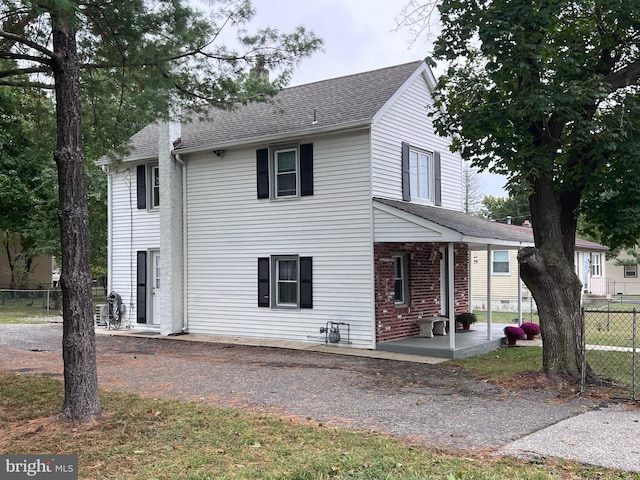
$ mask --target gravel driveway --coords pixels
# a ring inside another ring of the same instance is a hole
[[[387,432],[414,442],[449,448],[483,448],[496,449],[528,434],[595,407],[594,401],[578,398],[560,399],[554,391],[512,391],[475,380],[446,363],[435,365],[263,347],[181,341],[184,337],[169,339],[96,335],[100,388],[139,393],[146,396],[197,401],[202,403],[312,420],[326,425]],[[0,325],[0,369],[5,372],[62,376],[61,344],[62,326],[58,324],[38,325]]]

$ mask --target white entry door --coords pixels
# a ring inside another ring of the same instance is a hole
[[[159,251],[151,251],[151,273],[152,289],[151,293],[152,297],[151,307],[152,307],[151,317],[153,325],[160,325],[160,315],[161,311],[160,306],[160,290],[161,286],[160,265],[161,257]]]

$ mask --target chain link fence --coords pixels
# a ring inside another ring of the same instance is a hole
[[[61,321],[62,317],[62,293],[60,289],[38,289],[34,290],[0,289],[0,320],[7,322],[17,321],[22,322],[34,320],[51,321]],[[92,290],[92,295],[95,303],[105,303],[106,299],[106,295],[103,287],[96,286]]]
[[[638,400],[637,347],[637,331],[638,317],[640,312],[636,307],[636,300],[620,300],[597,306],[592,306],[583,310],[585,331],[585,359],[595,374],[612,384],[621,397]]]

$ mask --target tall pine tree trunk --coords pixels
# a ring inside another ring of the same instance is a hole
[[[524,248],[519,252],[518,259],[521,269],[521,277],[531,292],[537,304],[543,343],[543,370],[550,376],[565,376],[577,381],[581,378],[582,366],[582,319],[580,307],[581,283],[574,270],[574,259],[576,222],[572,202],[557,195],[551,178],[541,178],[534,181],[535,194],[530,197],[530,204],[535,243],[535,247]]]
[[[88,214],[82,138],[80,84],[73,9],[70,5],[67,9],[52,14],[53,42],[54,55],[52,62],[55,83],[57,126],[57,148],[54,155],[58,171],[59,193],[59,208],[62,260],[61,284],[63,300],[63,351],[65,396],[61,414],[68,418],[88,422],[101,416],[98,388],[95,336],[91,290],[89,255]]]

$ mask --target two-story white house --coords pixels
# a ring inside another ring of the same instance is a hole
[[[152,123],[131,138],[131,153],[121,162],[102,162],[108,176],[109,218],[109,289],[120,294],[134,324],[167,335],[187,332],[230,336],[317,342],[327,337],[319,331],[336,323],[342,331],[342,344],[373,350],[388,341],[417,335],[419,319],[469,311],[469,251],[493,245],[514,248],[531,242],[502,225],[462,214],[462,169],[460,156],[450,152],[450,140],[436,135],[428,114],[434,78],[425,62],[416,62],[284,89],[276,96],[274,104],[258,103],[241,106],[231,111],[211,110],[206,120],[195,115],[189,123]]]

